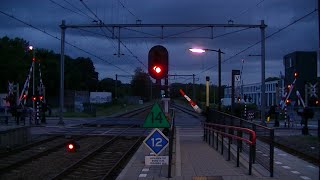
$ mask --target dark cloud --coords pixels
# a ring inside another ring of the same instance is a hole
[[[259,0],[198,1],[187,0],[183,1],[173,1],[169,0],[157,1],[140,0],[136,1],[124,0],[120,1],[136,16],[131,15],[117,0],[103,1],[92,1],[84,0],[87,6],[106,23],[136,23],[137,18],[141,19],[143,23],[227,23],[230,18],[236,23],[257,24],[263,19],[268,26],[265,32],[267,36],[316,8],[316,0],[305,1],[301,0],[267,0],[256,6]],[[187,49],[191,47],[197,47],[217,49],[221,48],[226,54],[222,56],[223,61],[261,39],[259,29],[251,29],[215,39],[205,39],[201,38],[185,39],[174,38],[162,39],[147,38],[133,39],[122,39],[122,42],[131,50],[132,54],[121,44],[121,57],[113,55],[118,51],[117,40],[104,37],[98,34],[112,36],[108,29],[86,29],[95,33],[72,29],[67,29],[66,40],[71,43],[102,58],[103,60],[93,57],[70,46],[66,46],[66,54],[75,57],[82,56],[92,58],[99,73],[99,78],[112,77],[116,74],[126,73],[105,62],[105,60],[130,72],[139,66],[145,68],[134,56],[147,66],[147,55],[150,48],[155,45],[164,45],[170,53],[170,74],[197,74],[202,71],[217,64],[217,53],[213,52],[199,55],[191,54]],[[77,0],[51,0],[79,13],[74,13],[60,7],[48,0],[35,0],[23,1],[14,0],[2,2],[0,10],[4,11],[17,17],[60,38],[59,25],[64,18],[68,24],[77,24],[92,23],[92,20],[82,13],[95,17]],[[266,76],[278,76],[279,72],[283,71],[282,60],[284,55],[296,50],[313,51],[317,50],[317,28],[316,13],[278,34],[266,40]],[[0,36],[21,37],[38,47],[51,49],[59,54],[60,48],[60,42],[55,39],[0,14]],[[241,69],[241,59],[245,59],[243,74],[243,80],[248,83],[260,81],[260,57],[247,57],[248,54],[260,54],[260,43],[249,50],[223,63],[222,67],[222,81],[227,85],[230,81],[232,69]],[[211,29],[207,28],[189,32],[178,36],[211,37]],[[198,75],[200,82],[204,82],[204,77],[209,75],[215,84],[217,77],[217,68],[215,67]],[[160,36],[161,28],[134,28],[132,29]],[[171,35],[191,30],[192,28],[181,29],[173,28],[166,28],[163,35]],[[136,36],[148,36],[142,33],[123,29],[121,37]],[[233,31],[238,29],[215,28],[212,35],[215,36]],[[190,81],[185,79],[174,79],[178,81]],[[74,6],[82,11],[80,13]]]

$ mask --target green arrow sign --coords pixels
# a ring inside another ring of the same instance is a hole
[[[152,108],[150,112],[146,118],[144,122],[143,127],[148,128],[169,128],[170,126],[170,125],[165,115],[162,111],[158,103],[155,103]]]

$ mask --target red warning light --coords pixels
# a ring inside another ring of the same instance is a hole
[[[70,140],[66,145],[67,151],[70,152],[76,152],[80,147],[80,146],[76,141],[72,140],[71,139],[71,143]]]
[[[74,149],[74,145],[73,144],[69,144],[68,147],[69,150],[73,150]]]
[[[31,100],[36,101],[37,98],[35,96],[31,98],[33,99]]]
[[[153,68],[155,72],[159,74],[160,72],[161,74],[162,69],[161,71],[161,67],[157,66],[154,66]]]
[[[24,93],[23,98],[26,98],[26,94],[25,95]]]
[[[43,98],[43,96],[39,96],[39,99],[42,100]]]
[[[295,79],[296,78],[298,77],[298,73],[296,71],[294,74]]]
[[[286,101],[287,104],[291,102],[290,101],[288,98]]]
[[[316,100],[316,105],[319,105],[319,100]]]

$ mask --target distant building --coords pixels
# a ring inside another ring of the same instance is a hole
[[[243,85],[241,89],[241,87],[236,87],[235,94],[236,99],[238,96],[244,101],[253,103],[259,106],[261,105],[261,83],[253,83],[255,84],[251,84]],[[277,86],[281,87],[281,80],[272,80],[274,81],[269,81],[265,83],[265,84],[266,106],[270,106],[280,104],[276,102],[279,100],[279,97],[277,98],[276,88]],[[226,98],[231,98],[231,87],[226,87],[224,91],[225,96],[223,97]]]
[[[297,89],[300,93],[303,99],[305,99],[305,83],[309,83],[308,82],[313,84],[317,82],[317,55],[316,51],[310,52],[300,51],[296,51],[291,53],[284,56],[283,61],[285,69],[285,77],[284,82],[286,86],[286,87],[291,84],[294,80],[294,72],[298,73],[298,77],[295,83],[294,91],[291,94],[290,98],[296,99],[296,91]]]

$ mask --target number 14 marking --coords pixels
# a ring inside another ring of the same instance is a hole
[[[160,122],[161,123],[162,123],[162,119],[161,112],[158,113],[156,117],[154,117],[154,113],[152,112],[151,111],[152,120],[152,124],[155,120]]]

